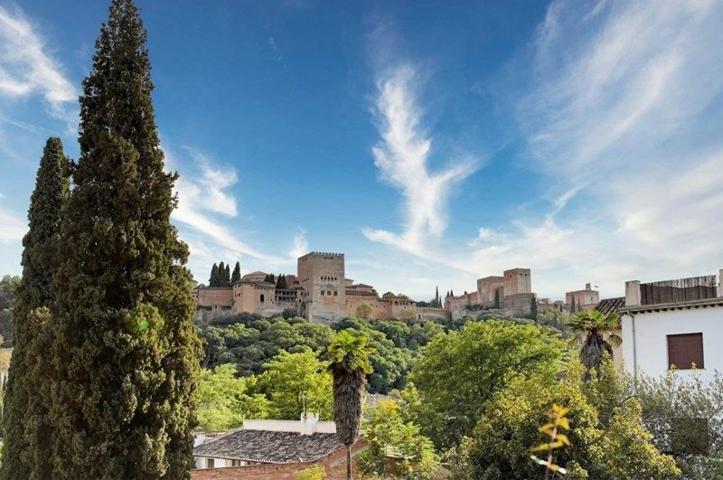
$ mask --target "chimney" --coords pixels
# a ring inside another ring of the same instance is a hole
[[[627,281],[625,290],[626,294],[625,295],[625,307],[636,306],[641,305],[640,281],[635,280],[633,281]]]
[[[585,289],[589,291],[591,290],[591,283],[586,283],[585,285]]]
[[[318,414],[310,413],[301,413],[301,424],[300,435],[312,435],[316,433],[317,425],[319,418]]]

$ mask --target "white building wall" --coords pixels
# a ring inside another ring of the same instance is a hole
[[[622,315],[622,348],[624,367],[632,374],[651,376],[662,376],[668,372],[667,335],[697,333],[703,333],[703,356],[705,368],[695,370],[678,370],[675,374],[687,379],[695,374],[705,381],[710,381],[715,370],[723,374],[723,307],[707,307],[634,314],[634,333],[633,329],[633,317],[629,314]]]

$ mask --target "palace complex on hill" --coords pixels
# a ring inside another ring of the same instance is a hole
[[[547,309],[571,311],[594,308],[600,299],[598,294],[588,283],[585,289],[566,293],[566,301],[552,302],[548,299],[540,299],[532,292],[530,268],[515,268],[504,271],[502,276],[489,276],[477,280],[476,291],[458,296],[449,291],[439,306],[416,302],[405,296],[388,292],[380,296],[372,286],[355,282],[345,276],[345,256],[340,253],[312,252],[297,259],[297,275],[286,275],[283,287],[269,281],[269,274],[259,271],[248,273],[228,286],[197,286],[193,293],[198,308],[197,320],[206,321],[214,317],[244,313],[251,313],[269,317],[288,312],[319,322],[332,322],[351,316],[365,316],[370,319],[398,319],[459,318],[470,312],[486,310],[508,316],[529,317]]]
[[[201,284],[193,290],[198,307],[197,317],[202,320],[217,316],[242,313],[253,313],[268,317],[279,315],[286,311],[291,311],[312,321],[331,322],[364,312],[369,319],[407,318],[411,319],[446,318],[450,314],[443,308],[420,306],[414,301],[403,295],[396,295],[389,292],[380,297],[372,286],[354,282],[346,277],[344,254],[337,253],[311,252],[297,259],[297,275],[285,275],[286,288],[278,288],[276,284],[267,281],[268,274],[264,272],[254,272],[243,276],[241,280],[225,287],[208,287]]]

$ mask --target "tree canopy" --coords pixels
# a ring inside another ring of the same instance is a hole
[[[460,477],[464,479],[497,480],[526,480],[539,477],[539,467],[530,460],[530,448],[540,442],[541,438],[537,427],[546,421],[546,414],[555,403],[569,408],[570,431],[566,432],[571,445],[559,450],[554,462],[567,469],[566,479],[579,480],[585,479],[612,480],[666,479],[676,477],[679,471],[671,457],[662,454],[653,444],[651,434],[645,430],[641,421],[641,407],[639,401],[627,395],[612,365],[608,364],[600,378],[595,374],[588,385],[582,381],[583,368],[575,359],[563,379],[551,382],[547,376],[516,377],[503,389],[497,391],[491,401],[483,407],[478,423],[462,446],[462,458],[457,461],[464,471]]]
[[[224,431],[241,426],[244,419],[251,418],[259,419],[269,417],[269,400],[261,394],[251,394],[255,383],[255,377],[239,378],[235,376],[236,370],[234,365],[229,364],[217,365],[213,370],[204,370],[201,375],[199,389],[198,426],[202,431]]]
[[[328,362],[319,360],[318,355],[308,347],[299,352],[292,353],[282,350],[272,359],[264,365],[264,371],[258,378],[257,391],[264,393],[270,401],[270,410],[272,417],[284,419],[299,419],[302,413],[314,413],[319,414],[321,420],[330,420],[332,416],[332,378],[328,371]]]
[[[422,427],[422,432],[433,440],[438,447],[449,448],[459,443],[464,436],[472,432],[480,416],[485,403],[499,390],[504,388],[514,377],[538,375],[553,381],[562,370],[567,344],[553,331],[533,325],[523,325],[505,321],[469,322],[461,331],[438,334],[423,348],[411,374],[411,379],[418,389],[421,399],[417,414],[417,423]]]

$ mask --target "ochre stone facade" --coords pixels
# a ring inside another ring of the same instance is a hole
[[[229,287],[206,287],[201,285],[194,289],[194,297],[198,305],[197,316],[198,320],[207,320],[216,316],[244,313],[251,313],[269,317],[279,315],[287,310],[316,322],[330,323],[351,316],[356,316],[363,304],[369,305],[368,319],[411,319],[445,318],[449,317],[449,311],[441,308],[420,307],[412,300],[404,296],[388,293],[380,298],[372,286],[363,284],[354,284],[351,279],[346,278],[344,254],[338,253],[312,252],[299,258],[297,262],[297,275],[286,275],[287,289],[279,289],[273,284],[265,282],[267,273],[255,272],[243,276],[241,281]]]
[[[536,302],[536,296],[531,290],[531,273],[529,268],[515,268],[504,271],[502,276],[488,276],[477,280],[477,292],[466,293],[460,296],[448,295],[445,299],[445,307],[454,318],[464,316],[465,311],[474,310],[500,310],[504,315],[522,317],[526,317],[532,313],[532,304]]]

